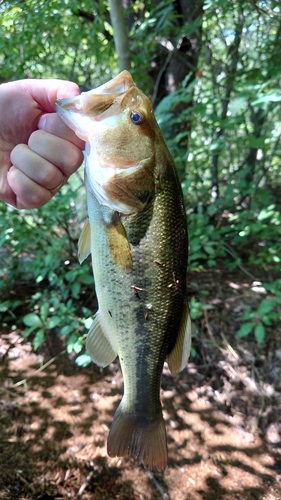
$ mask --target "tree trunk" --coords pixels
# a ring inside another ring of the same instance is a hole
[[[203,0],[177,0],[173,3],[174,7],[174,21],[177,26],[187,27],[187,33],[178,38],[173,36],[168,40],[172,43],[166,46],[162,44],[158,44],[158,55],[154,58],[152,67],[149,74],[155,82],[152,103],[154,108],[165,97],[169,95],[172,91],[179,89],[183,81],[188,77],[188,85],[192,84],[196,77],[198,69],[198,61],[200,53],[202,38]],[[193,106],[193,93],[191,93],[189,102],[180,102],[170,110],[174,117],[182,116],[181,121],[163,124],[162,129],[167,136],[171,135],[175,137],[181,134],[181,139],[176,143],[185,153],[188,149],[189,139],[191,132],[191,120],[187,116],[187,110]],[[179,168],[179,175],[182,180],[185,176],[185,162]],[[189,32],[188,27],[197,23],[192,32]],[[186,118],[182,117],[184,111]]]
[[[154,65],[150,70],[150,74],[155,82],[157,82],[157,88],[154,89],[154,107],[172,91],[178,89],[180,85],[187,75],[190,75],[189,84],[196,78],[198,60],[200,52],[202,36],[203,0],[176,0],[174,4],[175,23],[179,26],[188,26],[198,19],[202,21],[198,23],[198,27],[191,33],[184,35],[179,39],[170,38],[174,48],[166,47],[161,44],[158,45],[158,54],[153,61]]]
[[[127,70],[129,71],[131,67],[130,57],[129,42],[127,27],[124,16],[123,8],[121,0],[109,0],[110,16],[113,29],[114,33],[114,39],[116,51],[118,59],[118,63],[120,71]]]
[[[230,57],[230,62],[228,66],[227,84],[226,88],[225,95],[222,101],[222,109],[220,119],[222,123],[227,116],[227,113],[232,93],[234,88],[236,71],[239,58],[239,51],[241,40],[242,32],[244,24],[244,16],[241,14],[239,17],[239,21],[236,26],[235,37],[233,43],[229,48],[228,52]],[[218,166],[220,153],[219,151],[214,154],[212,158],[211,169],[212,180],[211,195],[211,201],[214,202],[219,196],[219,171]],[[215,138],[218,141],[224,135],[225,129],[221,126],[216,133]]]

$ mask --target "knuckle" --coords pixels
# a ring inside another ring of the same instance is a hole
[[[48,188],[54,184],[56,183],[56,177],[57,179],[56,171],[48,166],[45,166],[47,167],[41,169],[40,182],[40,184],[47,187]]]
[[[29,208],[38,208],[48,202],[52,195],[46,190],[43,191],[42,189],[38,188],[31,193],[30,192],[29,197],[28,204]]]

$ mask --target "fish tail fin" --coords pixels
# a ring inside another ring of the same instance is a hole
[[[136,416],[132,413],[129,413],[122,410],[122,401],[115,414],[113,422],[109,433],[107,445],[107,452],[110,457],[121,456],[132,456],[146,467],[152,470],[164,470],[167,465],[167,445],[165,425],[161,409],[154,420],[148,420],[143,417]]]

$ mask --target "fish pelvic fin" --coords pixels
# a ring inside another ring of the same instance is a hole
[[[164,470],[167,465],[167,445],[165,425],[161,409],[155,420],[148,420],[144,418],[122,410],[122,401],[115,414],[113,422],[110,429],[107,445],[107,452],[110,457],[132,456],[141,464],[146,468],[153,470]]]
[[[188,304],[186,299],[184,306],[181,323],[179,329],[177,338],[176,343],[172,351],[167,355],[166,360],[168,364],[170,370],[172,374],[178,373],[183,370],[186,365],[190,353],[191,343],[192,326]]]
[[[105,333],[101,322],[100,315],[98,311],[94,317],[94,318],[87,337],[86,342],[86,347],[89,354],[94,363],[95,363],[99,366],[104,367],[108,365],[113,362],[117,355],[114,349]]]
[[[90,226],[89,219],[87,219],[83,227],[78,243],[78,255],[79,263],[82,264],[82,263],[88,256],[91,252],[91,231]]]

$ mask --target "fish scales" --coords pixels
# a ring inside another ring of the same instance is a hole
[[[189,355],[191,330],[186,294],[187,237],[186,219],[182,193],[174,163],[155,120],[147,98],[137,89],[129,73],[123,72],[109,83],[99,88],[72,99],[63,99],[58,102],[57,109],[60,116],[77,134],[88,142],[86,149],[86,184],[89,220],[82,233],[79,243],[80,261],[91,253],[99,308],[87,338],[87,348],[94,362],[106,367],[118,354],[124,381],[124,394],[116,413],[109,433],[107,449],[110,456],[131,455],[150,469],[165,469],[167,462],[166,434],[160,400],[161,375],[165,358],[173,374],[183,368]],[[92,135],[81,127],[81,119],[88,115],[83,108],[83,98],[92,114],[91,119],[96,127]],[[110,109],[108,105],[110,92],[114,93]],[[106,98],[106,105],[103,105],[103,92]],[[99,132],[103,126],[106,132]]]

